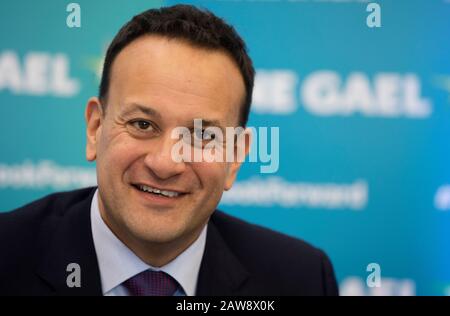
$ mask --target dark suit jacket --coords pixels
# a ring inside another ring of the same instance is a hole
[[[11,212],[0,214],[0,295],[102,295],[99,269],[91,232],[90,207],[95,188],[88,188],[69,192],[53,194]],[[321,251],[300,240],[242,221],[216,210],[209,221],[205,250],[200,269],[196,295],[338,295],[338,290],[332,266],[327,256]],[[66,271],[68,263],[78,263],[81,268],[81,287],[67,287],[66,280],[70,272]]]

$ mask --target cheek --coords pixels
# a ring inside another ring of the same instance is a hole
[[[98,153],[98,162],[105,172],[112,174],[123,173],[132,163],[134,161],[140,157],[142,150],[145,147],[137,141],[132,139],[124,133],[112,134],[105,133],[100,142]]]
[[[203,188],[210,192],[216,192],[221,193],[223,192],[226,179],[228,171],[227,163],[207,162],[203,162],[196,165],[195,170],[203,185]]]

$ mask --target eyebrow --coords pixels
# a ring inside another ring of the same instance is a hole
[[[157,118],[160,119],[162,118],[161,114],[156,110],[150,107],[135,103],[130,103],[127,107],[121,114],[123,116],[129,116],[133,114],[141,112],[149,116],[152,116]]]
[[[217,127],[223,129],[221,125],[219,120],[210,120],[201,118],[202,120],[202,126],[205,127],[210,127],[212,126]],[[188,124],[186,124],[188,128],[194,128],[194,120],[193,120]]]
[[[162,119],[162,115],[156,110],[149,106],[145,106],[137,103],[131,103],[127,105],[127,109],[124,110],[121,114],[122,116],[126,116],[126,117],[136,113],[143,113],[149,116],[151,116],[156,117],[156,118],[161,120]],[[202,120],[202,126],[207,127],[213,126],[218,127],[223,130],[223,128],[220,122],[220,120],[214,119],[207,119],[201,118]],[[194,128],[194,120],[188,122],[186,125],[189,128]]]

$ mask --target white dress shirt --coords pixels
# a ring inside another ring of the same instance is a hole
[[[153,267],[145,263],[128,248],[125,244],[120,241],[104,222],[100,214],[98,202],[98,188],[93,197],[91,205],[91,227],[100,273],[103,296],[124,296],[129,295],[127,289],[121,284],[132,277],[148,269],[165,272],[175,279],[180,285],[182,289],[177,291],[174,295],[186,295],[191,296],[195,295],[199,271],[205,247],[207,226],[206,224],[196,241],[172,261],[161,267]]]

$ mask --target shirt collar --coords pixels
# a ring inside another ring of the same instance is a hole
[[[101,217],[98,204],[98,188],[93,197],[91,205],[91,224],[93,239],[98,261],[101,279],[103,294],[107,293],[135,275],[148,269],[164,271],[173,277],[180,285],[188,296],[195,295],[200,266],[204,251],[206,242],[207,224],[203,229],[197,240],[172,261],[164,266],[158,268],[150,266],[144,262],[137,256],[123,243],[118,239],[105,223]]]

